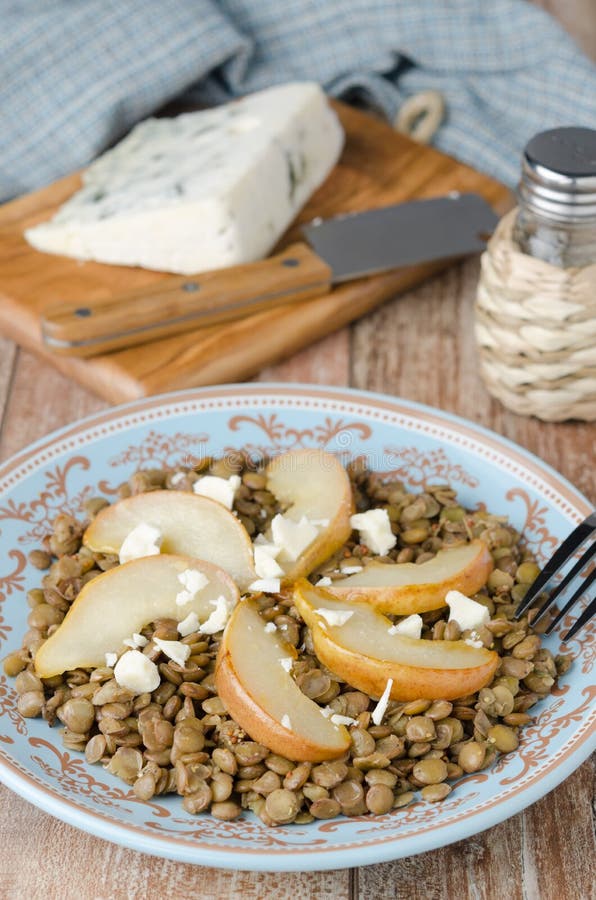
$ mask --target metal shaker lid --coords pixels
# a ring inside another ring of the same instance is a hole
[[[596,217],[596,130],[582,127],[561,127],[536,134],[529,142],[524,149],[519,195],[522,203],[540,213],[561,222],[579,223]]]

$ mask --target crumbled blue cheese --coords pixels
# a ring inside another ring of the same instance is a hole
[[[111,652],[105,652],[105,663],[107,667],[112,668],[115,666],[118,660],[118,656],[117,653]]]
[[[472,630],[469,635],[469,636],[464,639],[465,643],[477,649],[484,647],[484,644],[479,635],[477,631]]]
[[[215,607],[214,611],[210,614],[206,621],[199,626],[199,631],[204,634],[214,634],[222,630],[226,624],[231,612],[228,602],[224,596],[220,595],[215,601],[211,600],[209,603]]]
[[[52,220],[26,230],[25,237],[36,249],[77,258],[189,274],[256,260],[268,254],[302,206],[335,165],[343,144],[343,130],[322,89],[315,83],[304,82],[279,85],[221,106],[170,118],[152,118],[137,125],[125,139],[90,165],[83,176],[83,187],[64,204]]]
[[[185,472],[180,472],[180,471],[173,474],[170,479],[170,484],[175,487],[177,487],[182,484],[185,480],[187,476]]]
[[[138,633],[134,633],[131,637],[124,640],[123,644],[133,649],[137,649],[142,648],[147,645],[148,641],[144,636]]]
[[[258,576],[263,579],[272,578],[283,576],[284,572],[283,568],[277,562],[275,557],[280,553],[281,549],[272,543],[262,544],[256,542],[253,546],[254,556],[254,564],[255,570]]]
[[[316,582],[316,586],[321,587],[327,587],[332,585],[332,579],[328,576],[323,576]]]
[[[380,725],[387,709],[393,684],[393,679],[388,679],[386,685],[385,689],[376,706],[371,715],[371,719],[375,725]]]
[[[252,592],[273,593],[279,593],[281,588],[281,583],[279,578],[268,578],[264,579],[257,579],[249,585],[248,590]]]
[[[154,637],[153,641],[166,656],[174,662],[183,667],[191,653],[190,645],[178,641],[170,640],[166,640]]]
[[[416,639],[420,639],[423,625],[423,620],[419,614],[413,614],[403,619],[399,622],[389,627],[388,632],[391,635],[399,634]]]
[[[283,727],[289,730],[291,730],[292,727],[290,718],[288,714],[284,714],[281,719],[281,723]]]
[[[357,720],[351,717],[342,715],[337,713],[333,713],[330,717],[331,722],[336,725],[340,725],[349,726],[357,724]]]
[[[318,527],[311,522],[304,516],[297,522],[281,514],[277,514],[271,521],[271,532],[273,543],[280,548],[280,556],[291,561],[296,561],[303,552],[316,538],[318,534]]]
[[[176,594],[176,604],[182,606],[194,599],[197,593],[209,584],[209,581],[205,574],[196,569],[187,568],[177,575],[178,581],[183,585],[183,589]]]
[[[160,685],[160,675],[157,666],[148,657],[138,650],[132,649],[123,654],[119,659],[114,668],[114,676],[117,683],[125,689],[136,695],[152,692]]]
[[[119,560],[121,564],[128,562],[135,559],[159,554],[162,540],[162,536],[159,530],[153,526],[147,523],[141,522],[136,527],[131,530],[122,543],[119,553]]]
[[[340,725],[356,725],[357,721],[356,719],[336,713],[329,705],[320,709],[322,715],[330,720],[333,724]]]
[[[472,630],[490,621],[490,614],[488,609],[484,606],[456,590],[451,590],[446,594],[445,601],[450,608],[450,612],[448,621],[456,621],[462,631],[467,630]]]
[[[277,626],[272,622],[267,622],[264,629],[266,633],[272,633],[276,632],[277,628]]]
[[[226,479],[217,476],[205,475],[193,483],[193,492],[198,495],[207,497],[220,503],[230,510],[232,509],[236,492],[240,486],[241,482],[240,476],[233,475]]]
[[[289,673],[293,667],[294,661],[290,656],[286,658],[281,658],[279,661],[282,667],[285,671]]]
[[[185,637],[195,632],[198,632],[200,624],[196,612],[191,611],[184,619],[178,623],[177,630],[182,637]]]
[[[369,510],[363,513],[359,513],[351,516],[350,521],[351,527],[359,531],[361,541],[376,555],[384,555],[396,545],[397,537],[392,533],[391,526],[387,510],[378,508]]]
[[[334,725],[358,725],[358,719],[353,719],[349,716],[343,716],[339,713],[336,713],[334,709],[330,706],[321,706],[321,715],[325,716],[326,719],[330,719]]]
[[[363,567],[359,565],[353,565],[351,566],[340,566],[340,570],[343,575],[347,575],[356,574],[362,571]]]
[[[322,607],[318,607],[316,611],[318,615],[322,617],[330,626],[341,626],[351,618],[353,614],[353,611],[347,610],[335,610]]]

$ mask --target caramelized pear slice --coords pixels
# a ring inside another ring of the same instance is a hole
[[[416,639],[388,632],[392,622],[366,604],[337,599],[327,591],[313,586],[302,578],[295,586],[294,601],[299,613],[311,629],[315,654],[322,663],[353,687],[375,697],[381,696],[389,679],[393,679],[391,699],[405,701],[420,699],[455,699],[477,691],[488,684],[494,675],[499,659],[497,652],[470,646],[463,641],[448,641]],[[344,624],[330,625],[334,618]]]
[[[120,651],[124,641],[140,631],[147,624],[159,618],[171,618],[181,621],[194,611],[201,622],[207,619],[214,610],[217,598],[223,596],[229,609],[237,603],[239,595],[234,582],[224,571],[211,564],[189,557],[163,554],[135,560],[107,571],[88,582],[82,589],[59,627],[38,650],[35,657],[35,668],[39,677],[46,678],[77,668],[105,666],[105,653]],[[208,582],[192,598],[180,605],[176,598],[185,588],[178,576],[189,569],[203,573]]]
[[[338,598],[352,602],[365,601],[378,611],[398,615],[407,615],[433,610],[445,605],[445,597],[448,591],[457,590],[470,597],[484,586],[493,567],[492,557],[486,545],[481,540],[475,540],[470,543],[449,549],[441,550],[431,559],[418,565],[414,563],[381,563],[372,561],[363,567],[362,571],[333,581],[327,590]]]
[[[226,571],[243,592],[257,577],[254,568],[250,537],[241,522],[221,504],[208,498],[180,491],[159,490],[140,494],[124,499],[102,509],[87,529],[83,538],[84,544],[95,552],[117,554],[129,533],[140,524],[145,523],[158,529],[162,538],[161,553],[187,555],[210,562]]]
[[[283,553],[277,560],[285,572],[284,583],[290,583],[300,576],[309,574],[342,546],[351,534],[350,517],[354,511],[350,480],[344,467],[333,455],[318,449],[301,449],[283,454],[273,459],[269,464],[266,471],[268,489],[285,508],[284,516],[297,523],[304,517],[310,522],[317,523],[318,534],[295,560],[284,559]]]
[[[301,691],[282,661],[296,658],[295,648],[284,641],[278,633],[264,630],[266,625],[252,601],[246,599],[237,605],[227,625],[217,658],[215,679],[218,694],[232,717],[254,740],[265,745],[275,753],[296,761],[318,761],[340,757],[350,746],[349,734],[345,727],[336,725],[323,715],[319,706]]]

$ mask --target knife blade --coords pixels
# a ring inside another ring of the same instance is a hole
[[[316,219],[302,228],[303,242],[293,244],[280,253],[263,260],[189,276],[170,276],[150,288],[113,297],[58,305],[45,311],[41,321],[42,340],[46,348],[58,354],[88,356],[135,345],[181,332],[246,316],[278,305],[305,300],[326,294],[334,284],[420,263],[459,258],[482,251],[499,218],[487,202],[477,194],[461,194],[454,192],[448,196],[408,202],[363,212],[346,214],[326,220]]]

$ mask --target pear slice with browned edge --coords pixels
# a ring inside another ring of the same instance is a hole
[[[105,653],[117,652],[122,649],[124,641],[156,619],[169,618],[182,621],[193,611],[201,622],[207,619],[216,607],[217,598],[224,596],[228,610],[237,603],[239,596],[238,589],[228,574],[214,565],[190,557],[164,554],[138,559],[108,570],[85,584],[59,627],[39,648],[35,657],[35,668],[39,677],[46,678],[77,668],[105,666]],[[176,598],[185,587],[178,577],[189,570],[199,571],[208,581],[191,599],[179,604]]]
[[[462,641],[423,640],[390,633],[391,621],[365,603],[341,600],[301,578],[294,588],[294,602],[300,614],[311,630],[315,653],[320,662],[353,687],[373,697],[381,696],[389,679],[393,680],[390,696],[393,700],[440,699],[452,700],[476,692],[491,681],[499,661],[497,652],[471,646]],[[343,624],[331,624],[334,619],[339,622],[343,619]]]
[[[285,559],[283,553],[276,559],[286,574],[282,580],[286,584],[303,575],[308,575],[342,546],[351,534],[350,517],[354,511],[351,484],[346,470],[335,456],[319,449],[302,449],[288,452],[274,458],[266,468],[267,488],[285,508],[283,515],[294,522],[298,522],[305,517],[310,523],[317,523],[318,533],[314,539],[295,560]]]
[[[470,597],[484,586],[493,567],[492,557],[485,543],[480,540],[475,540],[467,544],[439,551],[434,558],[420,564],[410,563],[383,563],[372,561],[364,566],[362,571],[333,581],[327,590],[339,599],[343,599],[350,602],[365,601],[378,611],[398,615],[407,615],[433,610],[445,605],[446,594],[451,590],[457,590]]]
[[[267,631],[266,625],[253,601],[245,600],[237,605],[227,625],[217,658],[215,680],[218,694],[232,717],[252,739],[266,746],[275,753],[296,761],[319,761],[340,757],[350,746],[349,733],[343,725],[336,725],[323,715],[320,707],[300,690],[290,673],[289,664],[296,656],[295,648],[283,640],[279,633]],[[282,660],[288,661],[285,668]]]
[[[257,577],[254,569],[252,547],[249,535],[240,521],[220,503],[205,497],[179,491],[160,490],[135,495],[103,508],[85,531],[83,543],[93,551],[110,554],[118,554],[125,539],[132,530],[142,523],[158,528],[162,538],[161,552],[185,555],[210,562],[226,571],[243,592]]]

